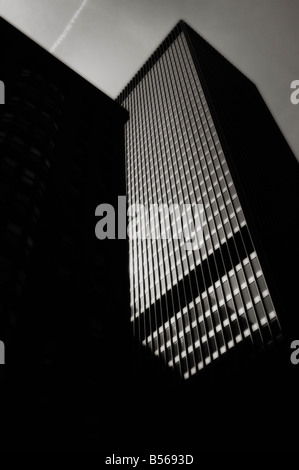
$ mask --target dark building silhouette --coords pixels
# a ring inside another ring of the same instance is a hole
[[[1,109],[1,298],[1,338],[6,344],[7,362],[42,363],[80,363],[93,356],[92,348],[104,343],[116,313],[122,308],[126,297],[126,241],[112,244],[95,238],[95,208],[102,202],[117,205],[117,197],[125,192],[123,126],[129,114],[112,100],[54,57],[1,19],[1,79],[5,83],[6,103]],[[124,314],[117,313],[118,321],[122,323]],[[119,263],[119,269],[115,274],[114,263]],[[113,295],[116,288],[119,296]]]
[[[5,429],[7,441],[29,446],[66,445],[70,442],[88,440],[98,420],[96,406],[99,395],[106,404],[113,389],[129,375],[130,333],[128,326],[128,269],[127,240],[98,240],[95,235],[95,208],[103,202],[117,207],[118,196],[125,194],[124,125],[129,114],[114,101],[1,18],[0,22],[1,54],[0,76],[5,86],[5,104],[0,107],[0,337],[5,345],[6,363],[1,394],[8,409],[8,423]]]

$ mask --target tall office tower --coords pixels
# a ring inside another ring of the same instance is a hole
[[[147,209],[150,204],[191,204],[192,210],[186,213],[186,220],[203,229],[203,245],[196,249],[187,249],[183,239],[130,239],[130,292],[131,320],[135,334],[143,344],[186,379],[225,357],[245,358],[281,340],[293,315],[295,280],[285,277],[290,268],[290,258],[286,251],[288,246],[295,250],[295,193],[298,171],[295,159],[269,112],[254,84],[181,20],[122,92],[117,100],[131,113],[126,128],[127,184],[128,204],[143,204]],[[204,215],[201,225],[196,204],[202,204]],[[172,219],[173,227],[182,214],[175,213]],[[147,224],[146,217],[140,213],[140,222]]]

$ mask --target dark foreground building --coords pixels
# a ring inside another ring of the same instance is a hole
[[[212,447],[217,440],[216,432],[223,426],[235,433],[230,436],[221,432],[221,446],[248,445],[248,429],[256,426],[251,420],[263,419],[266,425],[261,442],[257,432],[255,445],[270,445],[280,440],[279,430],[270,424],[283,409],[293,392],[294,371],[290,362],[290,342],[298,328],[296,289],[297,276],[293,275],[297,251],[298,227],[296,218],[298,198],[298,166],[295,158],[257,90],[256,86],[181,20],[122,92],[117,100],[131,113],[126,128],[126,144],[128,204],[143,204],[146,208],[151,204],[191,204],[188,219],[198,226],[197,202],[203,205],[203,244],[199,249],[187,250],[184,240],[135,239],[130,241],[130,271],[131,319],[135,337],[189,383],[177,398],[176,418],[183,412],[182,427],[189,428],[188,412],[200,428],[198,439]],[[246,431],[235,425],[245,414],[249,420]]]
[[[8,441],[33,445],[46,445],[52,440],[66,444],[75,438],[74,422],[80,423],[81,438],[89,427],[93,428],[93,394],[99,393],[100,386],[103,402],[110,393],[105,388],[116,375],[122,384],[128,365],[129,328],[126,330],[128,310],[127,240],[98,240],[95,235],[95,208],[103,202],[117,207],[117,197],[125,194],[124,124],[128,118],[128,113],[112,100],[23,34],[1,19],[0,24],[0,77],[5,86],[5,103],[0,109],[0,338],[5,344],[6,359],[3,402],[9,407],[9,424],[5,430]]]
[[[120,314],[120,305],[124,309],[126,294],[126,241],[112,244],[95,238],[95,208],[102,203],[117,205],[118,196],[125,193],[123,128],[129,114],[112,100],[35,43],[1,19],[1,78],[5,85],[5,104],[0,108],[1,170],[0,178],[1,204],[1,338],[6,344],[6,362],[48,364],[64,362],[68,364],[85,362],[95,344],[101,344],[110,330],[109,322],[115,322],[115,312],[122,323],[124,315]],[[116,288],[119,296],[113,295]],[[117,271],[114,266],[119,263]]]

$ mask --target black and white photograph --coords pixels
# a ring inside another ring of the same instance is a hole
[[[1,423],[0,448],[11,450],[97,450],[96,463],[102,466],[156,467],[160,465],[198,467],[203,465],[203,450],[216,451],[294,450],[298,447],[299,325],[298,290],[299,116],[299,1],[291,0],[0,0],[0,391]]]

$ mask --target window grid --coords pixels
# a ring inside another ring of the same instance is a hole
[[[128,203],[190,203],[195,218],[194,204],[201,199],[205,206],[204,236],[204,251],[185,253],[182,244],[174,240],[130,240],[130,271],[132,319],[136,334],[140,335],[143,329],[144,342],[158,355],[162,355],[170,367],[179,368],[182,376],[188,377],[241,341],[247,339],[263,343],[263,332],[273,324],[278,322],[270,296],[266,288],[262,292],[260,286],[265,281],[254,250],[249,252],[241,230],[246,224],[244,216],[191,55],[185,38],[181,33],[173,43],[169,38],[168,50],[153,65],[150,61],[148,73],[132,91],[124,103],[131,113],[131,118],[126,127],[126,145],[128,157],[127,173]],[[228,272],[222,248],[232,238],[239,261],[234,265],[229,252],[231,268]],[[219,279],[207,287],[202,265],[205,260],[211,273],[210,261],[213,257]],[[167,301],[166,290],[174,294],[173,288],[177,290],[179,303],[183,302],[178,311],[171,311]],[[190,272],[200,266],[205,290],[200,291],[197,273],[194,286],[191,281]],[[233,235],[239,232],[246,256],[241,258]],[[225,272],[220,276],[214,250],[219,250]],[[157,318],[156,305],[160,301],[160,323]],[[186,287],[191,290],[191,301],[187,302]],[[149,309],[154,309],[154,316],[145,317]],[[163,315],[162,296],[166,299]],[[179,281],[182,286],[182,294],[178,290]],[[174,222],[177,228],[177,219],[173,217]]]

